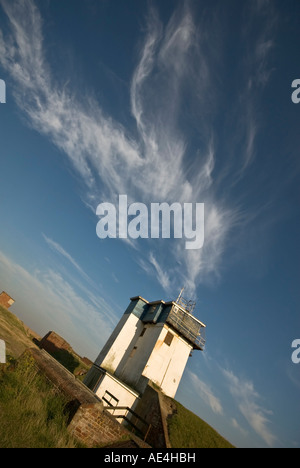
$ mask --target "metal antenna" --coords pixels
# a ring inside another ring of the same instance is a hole
[[[180,300],[183,292],[184,290],[184,286],[181,290],[179,295],[176,301],[178,304]]]

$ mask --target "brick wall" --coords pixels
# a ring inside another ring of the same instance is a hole
[[[126,438],[130,438],[129,432],[104,410],[102,403],[98,403],[94,404],[84,404],[79,407],[69,426],[69,429],[73,435],[75,437],[89,447],[100,445],[104,446],[109,445]]]
[[[69,343],[67,342],[61,337],[56,333],[52,331],[50,331],[42,338],[39,344],[40,348],[44,349],[51,354],[60,350],[64,350],[69,352],[73,351]]]

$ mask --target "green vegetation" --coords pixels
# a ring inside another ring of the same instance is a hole
[[[62,349],[56,351],[52,353],[50,353],[52,356],[72,373],[76,373],[82,371],[80,370],[85,370],[87,373],[88,367],[88,366],[81,364],[80,365],[79,359],[75,357],[72,353],[66,350]]]
[[[26,355],[17,364],[12,360],[5,366],[0,366],[0,448],[75,448],[79,446],[67,431],[67,425],[68,415],[65,410],[67,402],[64,396],[57,391],[36,368],[33,358]]]
[[[15,358],[19,357],[28,347],[34,346],[32,339],[38,337],[38,335],[31,335],[29,329],[27,329],[21,320],[19,320],[16,316],[6,309],[0,305],[0,339],[3,339],[6,343],[6,349],[7,353]]]
[[[77,377],[76,378],[82,381],[84,379],[85,375],[88,371],[90,366],[86,365],[79,356],[75,354],[71,349],[70,351],[63,349],[57,349],[56,351],[50,352],[49,350],[49,354],[68,370]]]
[[[4,307],[0,306],[0,339],[3,339],[6,343],[6,347],[7,355],[17,358],[28,348],[36,346],[35,342],[40,341],[40,337],[34,332],[26,327],[26,325],[12,313]],[[89,366],[83,362],[77,354],[62,349],[52,353],[51,353],[53,357],[78,378],[83,381],[84,376],[89,369]]]
[[[169,420],[168,418],[168,428],[170,441],[172,448],[234,448],[230,443],[221,436],[210,426],[200,418],[177,402],[174,402],[176,406],[177,410]]]

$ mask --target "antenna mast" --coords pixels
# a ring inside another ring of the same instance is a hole
[[[196,305],[196,302],[189,300],[191,301],[188,301],[182,297],[182,296],[184,289],[185,288],[182,288],[178,297],[176,301],[177,304],[181,306],[188,312],[192,315]]]
[[[178,304],[182,296],[184,290],[184,286],[181,290],[179,295],[176,301]]]

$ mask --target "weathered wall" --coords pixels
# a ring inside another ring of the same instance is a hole
[[[50,331],[42,338],[39,344],[40,348],[45,349],[48,353],[53,353],[60,350],[64,350],[69,352],[73,352],[71,345],[56,333],[52,331]]]
[[[170,444],[168,434],[166,421],[167,413],[162,410],[162,406],[161,402],[162,396],[160,392],[148,385],[144,393],[135,410],[135,411],[141,417],[149,424],[151,424],[151,427],[147,436],[147,441],[152,447],[157,448],[171,448]]]
[[[145,327],[145,332],[142,336],[138,336],[134,344],[134,349],[130,349],[131,353],[123,358],[123,366],[120,365],[117,369],[116,374],[121,380],[123,380],[141,392],[145,389],[139,385],[139,381],[155,345],[161,332],[163,325],[148,325],[146,326],[139,320],[141,332]],[[147,386],[147,380],[145,379],[141,380],[146,381]]]
[[[142,375],[160,387],[165,394],[173,398],[175,395],[181,379],[192,348],[180,335],[166,325],[161,328],[158,328],[161,332],[147,363],[143,371]],[[173,338],[171,344],[168,346],[165,341],[168,332],[171,333]]]
[[[143,328],[143,323],[133,314],[127,315],[125,313],[97,358],[95,362],[97,365],[106,369],[110,372],[114,373],[122,361],[127,360],[133,347]]]
[[[100,445],[105,446],[125,438],[130,438],[129,433],[116,420],[103,410],[103,406],[100,402],[95,404],[85,404],[81,405],[72,420],[69,426],[69,429],[73,436],[89,447]]]

